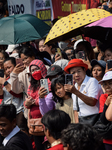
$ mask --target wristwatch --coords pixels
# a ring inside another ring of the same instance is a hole
[[[6,80],[4,83],[4,85],[5,87],[8,83]]]

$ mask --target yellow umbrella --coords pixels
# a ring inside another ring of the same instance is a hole
[[[54,42],[63,41],[78,35],[83,34],[82,30],[80,29],[82,28],[86,25],[105,17],[111,16],[110,12],[106,11],[102,9],[92,8],[93,9],[83,10],[76,13],[74,13],[62,18],[55,23],[51,30],[50,30],[48,35],[45,41],[45,44],[49,44]]]

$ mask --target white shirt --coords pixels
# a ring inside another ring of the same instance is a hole
[[[12,104],[16,107],[17,113],[18,114],[22,111],[23,111],[24,108],[23,103],[23,97],[16,97],[11,94],[7,91],[5,87],[3,89],[4,93],[4,97],[3,102],[5,104],[11,104],[11,100],[12,102]],[[11,79],[8,79],[7,81],[10,85],[11,83]]]
[[[21,130],[20,129],[17,125],[12,131],[13,132],[9,132],[11,133],[6,137],[5,138],[2,143],[4,146],[5,146],[10,139]]]
[[[79,112],[79,116],[86,116],[99,113],[99,98],[102,93],[103,95],[103,92],[101,88],[101,85],[99,85],[97,80],[95,78],[89,77],[86,75],[84,80],[83,83],[82,83],[79,91],[83,94],[89,97],[90,97],[94,98],[98,100],[95,106],[90,106],[86,104],[79,98],[78,97]],[[76,101],[76,95],[72,94],[73,102],[73,109],[76,110],[77,110]],[[76,82],[75,86],[77,90],[78,88],[78,84]]]

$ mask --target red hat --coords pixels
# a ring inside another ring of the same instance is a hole
[[[73,59],[71,60],[70,60],[68,64],[64,69],[65,72],[68,73],[69,73],[69,69],[75,67],[83,67],[87,70],[88,69],[88,65],[84,63],[81,59]]]

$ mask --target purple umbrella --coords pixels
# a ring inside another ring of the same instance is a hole
[[[87,37],[88,37],[99,40],[103,42],[110,42],[110,41],[112,37],[112,16],[108,16],[110,17],[103,18],[86,26],[85,27],[83,31],[86,38]]]

